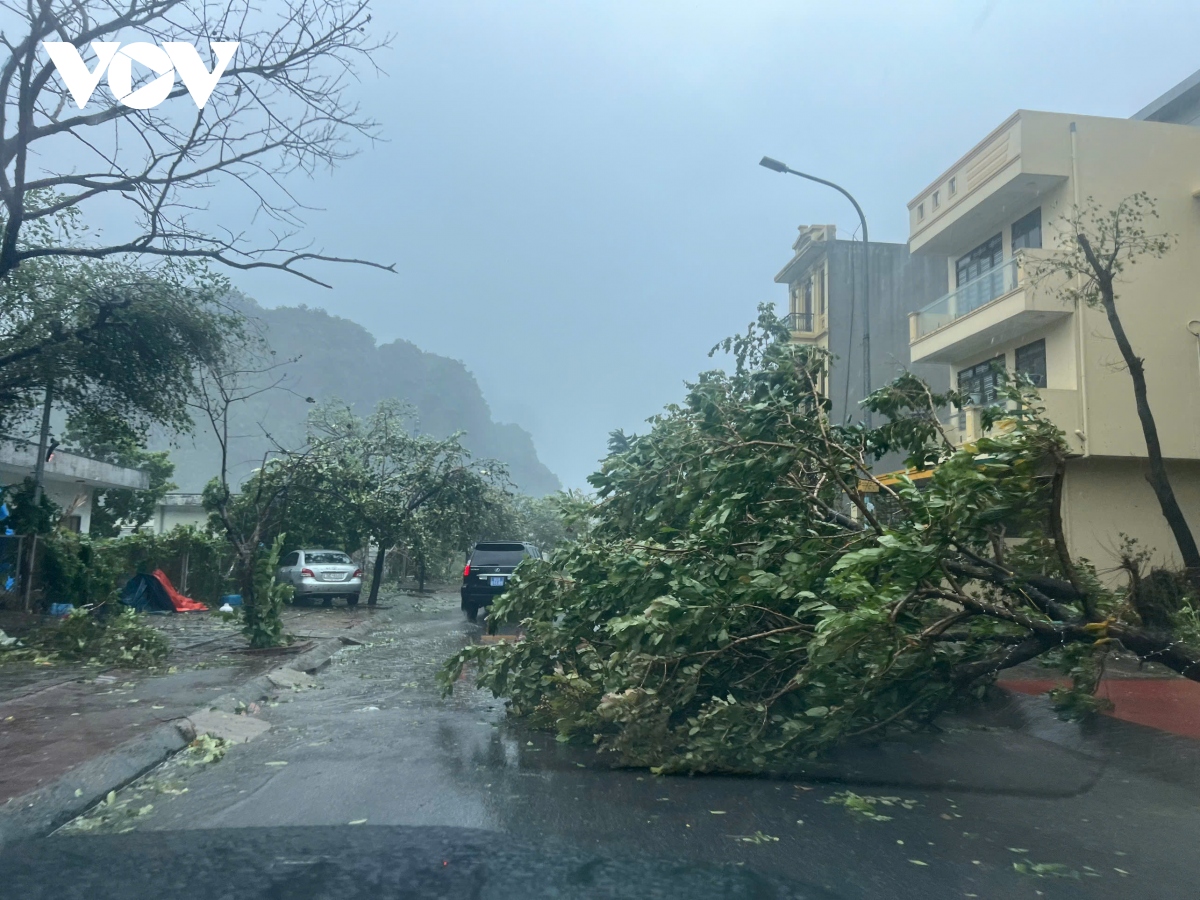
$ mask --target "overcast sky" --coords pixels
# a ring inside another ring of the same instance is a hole
[[[772,277],[788,259],[797,224],[833,222],[847,234],[858,225],[852,209],[834,192],[758,168],[763,153],[846,185],[864,206],[874,240],[906,240],[906,201],[1018,107],[1126,117],[1200,67],[1200,3],[1183,2],[883,2],[568,0],[428,3],[388,0],[377,4],[375,25],[397,33],[393,48],[378,58],[387,76],[362,84],[362,104],[382,122],[385,139],[330,176],[294,186],[304,200],[323,209],[308,218],[312,239],[327,251],[397,263],[398,275],[339,269],[332,292],[278,274],[236,278],[239,285],[265,305],[308,303],[363,323],[382,341],[405,338],[428,350],[463,360],[477,377],[497,419],[516,422],[532,432],[540,456],[570,486],[584,486],[612,428],[639,431],[645,418],[682,395],[682,382],[708,366],[707,348],[749,322],[759,301],[785,299]]]

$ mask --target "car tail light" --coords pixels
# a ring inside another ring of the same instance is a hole
[[[463,575],[464,579],[470,577],[470,571],[471,567],[469,561],[465,566],[463,571]]]
[[[353,572],[351,578],[361,578],[363,575],[363,571],[360,567]]]
[[[302,569],[300,573],[302,577],[315,578],[316,576],[312,569],[306,567]]]

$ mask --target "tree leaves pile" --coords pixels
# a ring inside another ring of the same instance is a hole
[[[520,623],[523,640],[467,647],[448,662],[441,677],[449,691],[467,666],[476,667],[476,684],[508,699],[512,712],[566,740],[591,741],[623,763],[666,771],[777,771],[845,741],[923,725],[954,704],[981,695],[999,670],[1037,657],[1069,674],[1087,691],[1114,642],[1192,674],[1200,672],[1197,650],[1172,635],[1144,629],[1127,597],[1100,585],[1085,562],[1073,560],[1053,534],[1065,443],[1028,388],[1009,386],[1008,408],[987,411],[991,436],[956,450],[936,418],[958,395],[936,395],[910,375],[871,396],[867,405],[887,421],[877,428],[831,422],[818,387],[826,361],[820,350],[789,344],[787,331],[765,306],[747,334],[722,345],[736,356],[736,371],[703,373],[682,405],[667,407],[644,436],[620,438],[592,482],[600,494],[587,536],[546,563],[526,562],[491,609],[490,627]],[[902,449],[916,468],[937,463],[928,478],[882,481],[870,472],[874,459]]]
[[[89,610],[77,609],[71,612],[59,623],[42,627],[27,637],[23,643],[54,658],[104,665],[115,665],[124,668],[144,668],[156,665],[166,658],[170,648],[166,638],[154,628],[145,624],[133,610],[122,608],[118,611],[106,610],[107,616]]]

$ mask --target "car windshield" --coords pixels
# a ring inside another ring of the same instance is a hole
[[[344,553],[331,551],[306,551],[304,555],[305,562],[309,564],[351,564],[352,562],[349,556]]]
[[[370,896],[1081,900],[1200,899],[1200,0],[860,0],[0,0],[0,884],[5,897],[249,896]]]

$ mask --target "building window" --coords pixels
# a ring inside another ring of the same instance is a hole
[[[1041,212],[1040,207],[1017,221],[1012,225],[1012,249],[1014,253],[1021,249],[1042,247]]]
[[[1015,370],[1017,374],[1027,376],[1034,386],[1040,388],[1046,388],[1046,355],[1045,340],[1043,339],[1017,348],[1015,352]]]
[[[68,532],[81,533],[82,529],[82,515],[68,515],[62,520],[61,527]]]
[[[952,197],[956,194],[957,187],[956,186],[956,177],[951,177],[948,182],[948,195]]]
[[[1002,261],[1002,236],[997,234],[956,261],[956,287],[960,288],[1000,265]]]
[[[923,203],[918,205],[917,214],[918,220],[923,220],[925,217],[925,208]]]
[[[939,208],[940,204],[940,191],[935,190],[932,195],[932,209],[935,210]]]
[[[994,405],[998,398],[998,388],[1003,384],[1005,375],[1005,357],[1000,355],[958,372],[958,390],[968,396],[965,405],[974,407]]]

